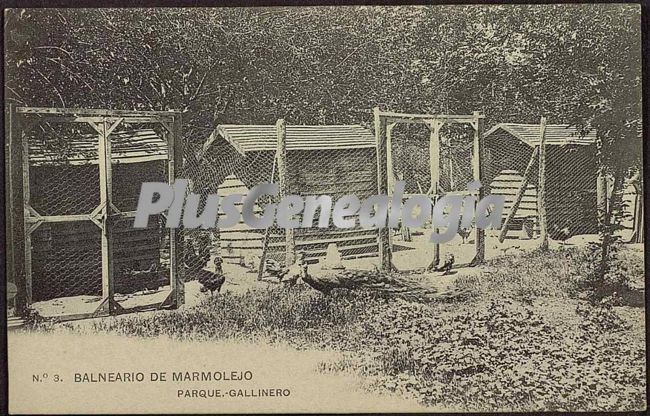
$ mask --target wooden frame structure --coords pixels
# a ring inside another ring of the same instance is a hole
[[[458,123],[471,125],[474,130],[472,158],[472,166],[473,180],[478,181],[484,177],[481,163],[483,150],[482,141],[484,116],[475,111],[472,115],[414,114],[381,111],[379,107],[373,109],[377,147],[378,194],[392,194],[394,183],[391,144],[391,131],[399,123],[414,124],[424,124],[430,129],[429,152],[431,185],[426,194],[436,200],[442,196],[440,186],[440,130],[446,124]],[[378,238],[381,267],[385,270],[396,269],[392,262],[392,253],[389,229],[385,227],[380,229]],[[469,266],[476,266],[484,260],[485,252],[485,237],[484,230],[475,227],[475,238],[476,254]],[[439,244],[434,244],[434,259],[430,267],[438,265],[440,259]],[[477,192],[477,201],[483,197],[483,191],[481,187]]]
[[[292,192],[304,196],[317,194],[338,195],[356,194],[361,199],[376,194],[377,186],[376,164],[367,165],[367,161],[374,161],[376,157],[375,137],[371,130],[361,125],[292,125],[279,118],[274,124],[258,125],[223,124],[217,126],[205,143],[199,159],[214,167],[218,175],[206,170],[211,177],[210,182],[215,186],[210,190],[224,196],[230,194],[232,188],[237,189],[237,193],[245,193],[260,182],[270,181],[279,185],[278,200]],[[248,230],[246,224],[240,223],[241,227],[220,231],[220,246],[226,249],[224,258],[259,258],[258,280],[262,278],[264,265],[267,258],[289,265],[295,263],[297,252],[305,253],[306,262],[314,262],[325,255],[328,244],[335,243],[343,258],[378,257],[377,230],[358,227],[346,229],[312,227],[308,229],[281,229],[275,225],[262,231]],[[224,178],[230,182],[220,190]],[[274,199],[263,197],[263,204]]]
[[[182,163],[181,113],[169,111],[140,111],[96,109],[22,107],[10,107],[7,117],[6,140],[7,167],[8,247],[8,269],[18,287],[17,309],[22,310],[32,303],[32,248],[31,235],[41,224],[91,220],[101,230],[101,263],[102,297],[100,304],[93,313],[62,316],[64,320],[110,315],[122,312],[123,308],[114,300],[114,286],[112,244],[112,228],[116,221],[127,218],[134,218],[136,211],[120,211],[113,202],[112,181],[111,134],[122,123],[159,125],[163,127],[163,139],[167,145],[167,171],[169,183],[173,182]],[[42,122],[55,123],[79,123],[88,125],[97,132],[98,138],[99,193],[100,203],[91,213],[74,215],[41,215],[30,204],[30,171],[28,133]],[[184,285],[177,259],[182,258],[180,236],[176,229],[169,229],[170,256],[169,273],[171,291],[165,300],[158,304],[141,306],[136,309],[156,306],[160,308],[175,308],[184,303]]]
[[[541,242],[540,246],[543,250],[548,248],[548,230],[545,198],[546,200],[546,117],[541,117],[540,122],[540,143],[534,149],[525,171],[523,175],[523,179],[516,194],[513,204],[508,212],[504,221],[498,238],[500,243],[504,241],[508,232],[509,226],[516,214],[532,174],[533,168],[539,157],[538,170],[538,184],[537,205],[539,220]]]

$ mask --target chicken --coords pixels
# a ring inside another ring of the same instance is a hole
[[[450,273],[453,266],[455,262],[455,258],[453,254],[452,253],[448,253],[445,257],[445,261],[444,262],[441,266],[434,268],[435,271],[443,271],[442,275],[446,275]]]
[[[223,272],[222,265],[223,260],[219,257],[215,257],[213,262],[215,267],[215,271],[213,272],[204,269],[200,270],[198,274],[197,279],[202,286],[200,290],[204,292],[210,291],[211,295],[214,295],[215,290],[218,294],[221,288],[225,281],[225,276]]]
[[[466,243],[468,238],[471,234],[472,229],[470,228],[460,228],[458,232],[462,239],[462,244],[464,244]]]
[[[569,227],[567,226],[563,228],[559,228],[561,227],[555,223],[551,228],[551,235],[553,239],[561,241],[560,242],[561,246],[564,246],[567,239],[571,238],[571,233]]]
[[[278,281],[286,285],[291,286],[295,285],[299,278],[301,277],[303,268],[304,258],[300,258],[296,263],[289,267],[285,267],[278,262],[272,259],[267,259],[265,270],[272,276],[278,278]]]

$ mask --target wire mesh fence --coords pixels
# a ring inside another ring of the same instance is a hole
[[[76,221],[59,223],[43,224],[33,232],[31,240],[32,245],[31,250],[32,266],[33,298],[35,302],[64,297],[70,297],[84,295],[95,297],[101,295],[102,290],[101,267],[101,237],[99,228],[90,221]]]
[[[440,129],[440,146],[439,175],[439,185],[442,193],[465,193],[467,190],[467,184],[473,181],[472,159],[473,155],[473,147],[475,130],[470,124],[445,124]]]
[[[90,162],[97,159],[97,133],[87,125],[71,125],[56,123],[42,123],[29,131],[27,138],[27,152],[29,160],[29,195],[30,217],[37,221],[40,216],[63,216],[90,214],[99,204],[99,166]],[[99,228],[91,221],[66,221],[40,224],[32,233],[30,250],[33,299],[39,301],[65,296],[101,295],[101,234]]]
[[[289,149],[283,152],[281,162],[275,126],[233,126],[238,134],[243,134],[242,145],[237,146],[222,139],[204,149],[201,142],[186,144],[182,176],[190,179],[190,192],[200,195],[203,205],[209,194],[217,194],[220,200],[233,195],[247,195],[254,186],[263,183],[274,183],[282,190],[275,196],[263,195],[254,207],[254,215],[261,216],[267,204],[278,204],[284,195],[298,195],[304,198],[329,195],[334,203],[343,195],[354,195],[362,200],[377,193],[376,156],[374,144],[357,147],[338,141],[338,147],[330,144],[310,147],[314,142],[304,138],[314,134],[312,130],[320,129],[330,134],[341,134],[344,141],[358,131],[347,127],[287,126]],[[342,230],[334,226],[331,216],[324,227],[318,227],[322,211],[330,212],[331,206],[323,210],[317,209],[311,226],[302,227],[304,211],[292,218],[302,226],[291,230],[278,226],[277,221],[267,228],[252,228],[241,220],[226,227],[220,226],[213,230],[185,229],[181,231],[186,250],[184,262],[186,270],[196,270],[202,267],[212,268],[207,259],[218,255],[226,262],[238,264],[252,271],[259,271],[266,257],[284,264],[298,253],[303,253],[308,263],[324,257],[330,244],[335,244],[343,258],[377,256],[377,231],[362,228],[355,218],[355,226]],[[211,245],[211,256],[200,255],[197,245]],[[364,130],[369,139],[374,142],[372,134]],[[219,222],[225,218],[220,207]],[[189,272],[185,279],[191,280],[193,274]],[[241,210],[241,202],[234,205]]]
[[[96,297],[103,294],[102,231],[107,226],[112,239],[111,260],[116,301],[125,307],[133,306],[135,295],[161,293],[170,288],[172,271],[172,234],[163,215],[151,216],[147,229],[134,229],[132,215],[137,206],[141,183],[170,181],[171,150],[166,137],[170,132],[164,125],[139,121],[115,123],[115,119],[101,119],[98,124],[41,122],[26,135],[29,175],[27,223],[33,296],[35,301],[83,295]],[[353,195],[362,201],[378,192],[377,155],[373,134],[356,126],[288,126],[286,142],[280,146],[275,126],[239,126],[240,142],[224,140],[208,147],[203,140],[185,139],[181,165],[175,177],[189,179],[187,194],[199,194],[198,216],[202,213],[211,194],[221,200],[235,198],[234,208],[241,213],[244,197],[259,183],[273,183],[281,186],[279,195],[260,197],[252,211],[260,217],[268,203],[278,203],[285,195],[298,195],[304,198],[328,195],[334,203],[344,195]],[[216,227],[179,229],[180,251],[178,277],[190,282],[206,270],[214,270],[214,257],[258,272],[267,257],[283,263],[299,252],[312,262],[324,257],[332,243],[344,259],[378,256],[377,229],[363,228],[355,214],[352,227],[336,227],[330,214],[325,227],[319,227],[320,216],[331,207],[316,208],[311,225],[304,222],[304,210],[293,218],[302,226],[289,231],[274,222],[267,228],[252,228],[239,217],[235,223],[222,226],[227,217],[220,203]],[[406,183],[405,198],[419,193],[434,199],[446,194],[467,194],[467,184],[474,179],[473,163],[475,128],[472,124],[442,123],[439,131],[438,166],[432,166],[432,125],[420,123],[391,125],[388,173],[390,186],[398,179]],[[549,237],[562,240],[575,234],[596,232],[595,150],[592,143],[558,139],[555,131],[544,149],[545,174],[544,200]],[[509,237],[530,238],[538,235],[540,227],[540,147],[506,132],[497,132],[484,142],[482,182],[486,193],[505,196],[504,219],[511,214],[507,225]],[[395,256],[407,269],[428,266],[435,251],[428,238],[433,226],[429,222],[419,229],[392,230],[391,243]],[[106,139],[110,142],[110,183],[102,183],[100,144],[103,130],[112,125]],[[110,189],[110,218],[102,222],[102,189]],[[466,251],[451,244],[438,254],[443,258],[447,252],[474,254],[470,245]],[[460,230],[457,246],[469,242],[469,230]]]
[[[376,152],[374,148],[364,147],[365,148],[293,150],[287,153],[288,167],[288,193],[308,197],[330,196],[333,204],[344,195],[354,195],[362,202],[369,197],[377,194]],[[325,256],[329,244],[335,244],[342,258],[347,259],[377,256],[377,230],[362,227],[359,221],[358,215],[350,216],[353,226],[343,229],[336,227],[331,216],[327,222],[327,227],[319,227],[320,214],[328,208],[317,212],[312,223],[308,227],[295,229],[295,248],[304,254],[307,261],[314,261]],[[299,223],[303,223],[305,211],[296,216]]]
[[[539,235],[538,191],[539,169],[539,151],[526,144],[505,135],[500,137],[495,136],[486,141],[484,155],[485,178],[483,185],[487,194],[499,195],[504,197],[503,222],[517,201],[516,209],[505,226],[507,235],[514,238],[532,238]],[[524,185],[521,196],[517,196]]]
[[[503,227],[509,237],[527,239],[539,236],[542,227],[540,220],[544,216],[548,238],[562,241],[579,234],[592,234],[597,232],[597,196],[596,181],[597,173],[595,141],[595,134],[585,137],[580,136],[575,130],[565,125],[550,125],[546,127],[543,154],[540,145],[540,125],[511,125],[510,130],[496,129],[485,142],[485,185],[489,193],[505,196]]]
[[[467,184],[473,181],[473,168],[472,161],[475,130],[470,124],[445,124],[437,125],[435,121],[431,123],[411,124],[396,124],[390,132],[389,181],[393,183],[398,180],[405,182],[405,199],[414,195],[423,195],[429,197],[434,204],[441,196],[449,194],[467,195]],[[459,261],[469,263],[475,255],[474,247],[468,244],[471,230],[462,228],[452,247],[448,244],[436,247],[428,240],[434,229],[429,219],[421,228],[401,227],[399,231],[392,233],[392,241],[393,260],[397,267],[403,269],[420,269],[436,263],[438,257],[444,259],[447,254],[454,254]],[[432,159],[437,151],[438,160]],[[435,142],[439,143],[437,149],[433,147]],[[463,246],[456,248],[455,242]]]
[[[242,199],[253,187],[261,183],[277,183],[278,179],[274,151],[256,152],[242,155],[230,146],[212,146],[205,154],[201,150],[202,143],[185,142],[184,151],[184,162],[179,176],[189,180],[188,193],[199,195],[200,200],[197,212],[202,213],[209,195],[217,195],[221,201],[228,197],[237,199],[234,205],[240,213],[243,205]],[[267,255],[279,258],[284,255],[283,246],[278,245],[284,241],[284,229],[273,226],[268,229],[253,228],[243,222],[240,216],[236,223],[223,227],[219,226],[225,219],[226,215],[220,203],[216,226],[208,229],[196,228],[192,229],[181,228],[180,232],[184,255],[182,262],[186,281],[195,280],[202,269],[214,271],[213,259],[217,256],[229,263],[238,264],[253,271],[258,270],[266,246]],[[262,198],[253,208],[254,215],[262,215],[263,206],[268,203],[277,203],[280,198],[267,196]]]
[[[161,303],[171,291],[169,247],[169,229],[165,228],[165,218],[161,215],[152,215],[146,228],[133,228],[134,219],[130,217],[118,217],[109,224],[112,242],[111,257],[115,297],[116,302],[125,309],[136,306]],[[142,182],[167,182],[169,178],[169,144],[166,139],[167,132],[164,127],[153,123],[135,124],[123,123],[110,135],[112,196],[111,201],[116,210],[124,213],[134,212],[137,208]]]
[[[23,141],[11,141],[13,147],[22,145],[22,166],[11,166],[27,174],[20,195],[23,200],[13,200],[10,205],[25,204],[24,231],[15,234],[25,252],[13,258],[20,259],[13,272],[24,270],[23,297],[43,316],[60,318],[81,317],[112,311],[121,306],[127,308],[163,304],[170,291],[170,231],[164,228],[164,217],[154,216],[146,229],[133,228],[133,215],[138,202],[142,182],[167,182],[169,175],[169,149],[166,130],[158,120],[148,120],[142,113],[131,122],[123,122],[125,118],[96,115],[111,110],[85,110],[91,115],[86,117],[65,117],[65,111],[26,108],[22,114],[20,128],[9,130]]]

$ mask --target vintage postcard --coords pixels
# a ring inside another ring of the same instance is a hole
[[[599,411],[641,411],[646,409],[641,7],[633,4],[565,4],[555,5],[360,6],[304,7],[9,9],[4,11],[6,293],[8,329],[8,407],[11,414],[233,413]]]

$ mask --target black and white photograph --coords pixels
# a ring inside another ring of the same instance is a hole
[[[567,4],[90,8],[13,8],[4,10],[4,186],[8,391],[10,414],[342,413],[646,411],[646,363],[641,6],[637,4]]]

